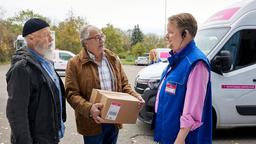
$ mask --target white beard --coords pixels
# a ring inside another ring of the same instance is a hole
[[[53,50],[52,49],[48,49],[45,53],[44,57],[49,60],[52,61],[53,61],[54,57]]]
[[[45,47],[39,45],[35,46],[35,50],[41,55],[45,58],[52,61],[53,59],[53,50],[51,48],[51,43],[47,48],[43,48]]]

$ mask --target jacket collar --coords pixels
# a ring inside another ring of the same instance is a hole
[[[174,66],[178,64],[184,57],[186,57],[195,46],[195,43],[193,39],[192,41],[188,43],[186,47],[181,50],[180,52],[174,53],[172,49],[170,52],[169,52],[171,56],[169,58],[168,56],[168,61],[170,66]]]
[[[90,61],[93,62],[95,61],[89,56],[88,51],[84,48],[82,48],[82,49],[79,53],[78,55],[79,59],[82,63],[83,64],[84,64]],[[109,50],[105,48],[104,49],[104,53],[108,60],[110,60],[114,57],[116,56]]]
[[[24,59],[28,62],[34,65],[40,69],[41,69],[40,63],[39,62],[35,57],[30,50],[30,48],[29,48],[25,46],[25,47],[22,48],[16,51],[12,57],[12,60],[11,65],[13,65],[17,62],[23,59]]]

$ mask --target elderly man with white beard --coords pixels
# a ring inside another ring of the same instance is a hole
[[[7,107],[6,109],[9,122],[11,129],[11,144],[36,144],[40,143],[47,144],[57,144],[64,135],[64,123],[66,119],[64,88],[62,81],[54,69],[53,63],[45,58],[53,40],[50,31],[49,24],[43,20],[36,18],[31,18],[24,25],[22,34],[28,45],[16,51],[12,58],[12,63],[10,68],[6,75],[8,98]]]

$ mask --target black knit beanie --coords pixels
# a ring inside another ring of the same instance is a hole
[[[46,27],[49,27],[49,24],[45,21],[41,19],[37,18],[32,18],[27,21],[26,22],[24,25],[22,35],[23,37],[27,36],[27,35],[37,31]]]

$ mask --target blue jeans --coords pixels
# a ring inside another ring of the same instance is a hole
[[[83,136],[84,142],[84,144],[116,144],[118,136],[119,129],[114,126],[116,125],[112,124],[102,124],[102,133],[99,134],[94,136]]]

